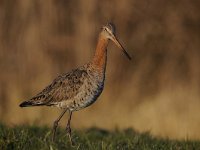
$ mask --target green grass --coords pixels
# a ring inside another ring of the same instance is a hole
[[[65,133],[65,129],[58,129],[55,144],[51,140],[51,129],[47,127],[27,126],[18,126],[11,128],[0,124],[0,150],[10,150],[14,149],[25,150],[37,150],[41,149],[48,150],[53,150],[55,149],[60,150],[64,149],[95,150],[127,150],[131,149],[140,150],[193,150],[200,149],[200,141],[178,141],[156,138],[151,136],[147,133],[138,133],[131,129],[128,129],[123,131],[119,131],[111,132],[95,128],[93,128],[86,130],[79,130],[73,131],[72,137],[74,142],[75,142],[75,146],[71,148],[68,138]]]

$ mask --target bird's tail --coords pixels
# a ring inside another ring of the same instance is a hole
[[[28,101],[26,101],[22,102],[19,106],[21,107],[25,107],[32,106],[32,102]]]
[[[23,107],[37,106],[44,105],[40,103],[35,103],[32,101],[25,101],[23,102],[18,106]]]
[[[40,106],[44,105],[42,106],[46,105],[49,106],[53,104],[51,103],[50,105],[49,102],[53,99],[48,100],[44,94],[39,94],[34,97],[21,103],[19,106],[22,107],[39,106]]]

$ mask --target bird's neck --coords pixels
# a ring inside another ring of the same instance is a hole
[[[100,34],[98,41],[94,57],[92,61],[92,64],[93,66],[101,71],[105,72],[107,59],[107,48],[109,40],[108,39],[103,37]]]

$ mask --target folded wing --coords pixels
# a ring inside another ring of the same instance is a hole
[[[49,106],[52,105],[56,105],[60,102],[64,100],[69,100],[71,99],[79,93],[79,91],[80,87],[84,84],[84,80],[87,78],[88,74],[84,67],[81,67],[79,68],[70,72],[69,73],[58,76],[52,83],[39,93],[35,96],[29,100],[23,102],[18,106],[22,107],[35,106],[45,105]]]

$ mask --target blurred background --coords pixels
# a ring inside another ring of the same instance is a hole
[[[118,38],[133,58],[131,63],[114,44],[110,43],[108,49],[108,59],[105,86],[104,91],[95,104],[83,110],[74,113],[72,119],[72,127],[77,129],[80,128],[86,128],[94,126],[110,130],[117,129],[124,129],[130,127],[141,132],[149,131],[152,135],[166,137],[173,139],[200,139],[200,8],[200,2],[196,0],[172,0],[168,1],[152,0],[125,0],[121,1],[115,0],[110,1],[104,0],[99,1],[95,0],[48,0],[44,1],[36,0],[0,0],[0,7],[0,118],[1,122],[11,125],[29,124],[44,125],[52,126],[53,121],[58,117],[60,110],[56,108],[44,107],[23,108],[18,107],[19,103],[34,96],[60,74],[67,72],[87,62],[93,57],[98,35],[101,27],[110,21],[116,25]],[[61,120],[61,126],[65,127],[67,116]]]

